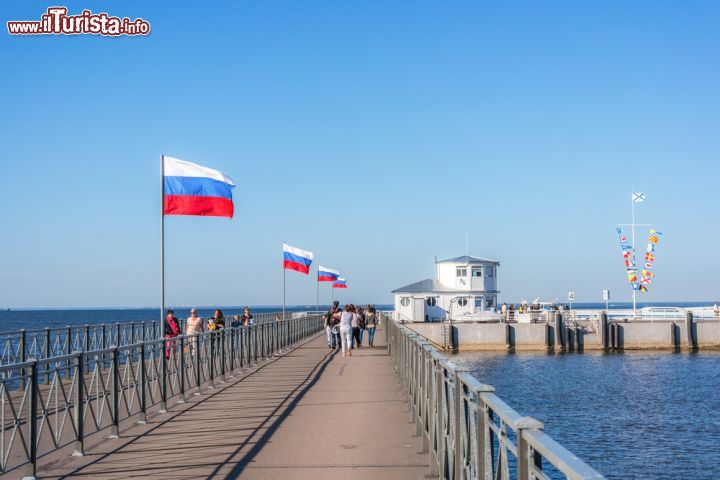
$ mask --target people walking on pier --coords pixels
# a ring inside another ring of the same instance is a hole
[[[180,325],[177,319],[174,315],[174,311],[172,309],[168,309],[165,323],[164,328],[164,335],[166,339],[170,339],[176,337],[180,334],[181,330]],[[174,341],[169,340],[166,341],[165,356],[168,360],[170,357],[171,350],[175,351]]]
[[[220,339],[219,332],[225,328],[225,319],[223,314],[220,309],[216,309],[212,317],[208,321],[208,331],[213,332],[218,332],[218,334],[211,334],[213,345],[216,355],[219,350],[220,343]]]
[[[203,319],[197,315],[197,310],[194,308],[192,308],[190,314],[186,321],[186,328],[185,335],[190,335],[199,334],[203,332]],[[188,346],[189,351],[194,354],[196,346],[198,342],[197,336],[193,338],[189,339]]]
[[[254,324],[254,316],[250,313],[250,309],[246,306],[244,309],[244,312],[242,318],[242,322],[243,326],[249,326],[253,324]]]
[[[344,310],[340,315],[339,330],[341,342],[342,356],[352,356],[351,347],[353,332],[352,322],[354,317],[352,305],[346,303]]]
[[[352,349],[356,348],[356,344],[358,349],[361,347],[360,342],[360,315],[357,308],[353,305],[350,305],[351,309],[352,316],[351,321],[352,332],[350,342],[350,348]]]
[[[342,310],[340,309],[338,301],[334,301],[325,318],[325,323],[328,347],[332,349],[341,349],[341,341],[338,326]]]
[[[360,306],[357,309],[357,314],[359,315],[358,326],[357,338],[358,348],[360,348],[362,344],[363,335],[366,327],[365,325],[366,317],[366,311],[364,307]]]
[[[506,323],[508,320],[508,307],[506,303],[503,303],[501,307],[501,314],[502,316]]]
[[[214,330],[220,330],[225,328],[225,319],[223,314],[221,310],[217,308],[214,312],[213,317],[213,322],[215,326]]]
[[[720,319],[720,307],[719,307],[717,302],[715,302],[713,309],[714,315],[714,319],[716,320]]]
[[[373,305],[368,305],[365,320],[365,326],[367,330],[368,340],[368,344],[370,348],[373,348],[374,337],[375,331],[377,324],[377,317],[375,309]]]

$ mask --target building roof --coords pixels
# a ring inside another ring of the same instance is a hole
[[[437,263],[467,263],[465,264],[474,263],[491,263],[499,265],[499,261],[478,257],[465,255],[463,256],[457,257],[440,261]]]
[[[478,290],[473,290],[459,289],[446,286],[440,283],[439,281],[431,279],[425,279],[394,290],[390,293],[455,293],[467,295],[478,292]],[[496,291],[482,291],[489,293],[499,293]]]

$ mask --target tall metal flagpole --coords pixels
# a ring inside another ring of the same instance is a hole
[[[164,260],[164,186],[164,155],[161,155],[161,174],[160,178],[161,188],[161,250],[160,254],[161,258],[161,289],[160,322],[159,326],[160,330],[158,333],[159,337],[164,325],[165,295],[165,282],[164,275],[165,271]]]
[[[319,272],[318,270],[318,274],[316,277],[316,312],[319,312]]]
[[[631,198],[632,220],[631,224],[632,232],[632,240],[633,262],[633,266],[636,270],[636,276],[637,274],[636,252],[635,249],[635,206],[634,189],[631,193]],[[636,318],[636,295],[637,291],[634,284],[633,286],[633,317]]]
[[[282,319],[285,320],[286,298],[286,270],[284,264],[284,258],[283,260],[283,265],[282,263],[283,273],[283,304],[282,315]],[[283,242],[283,249],[284,251],[285,242]]]

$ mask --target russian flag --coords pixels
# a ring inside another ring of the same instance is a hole
[[[183,215],[233,217],[234,209],[232,198],[232,190],[235,186],[231,178],[220,172],[200,165],[170,157],[163,156],[164,190],[163,215]]]
[[[294,247],[288,245],[284,243],[283,246],[283,268],[293,270],[306,274],[309,274],[309,268],[313,259],[313,252],[307,251]]]
[[[321,266],[318,266],[318,282],[332,282],[338,279],[340,272],[336,270]]]
[[[334,283],[333,282],[332,288],[340,288],[344,289],[347,288],[346,279],[342,278],[337,278]]]

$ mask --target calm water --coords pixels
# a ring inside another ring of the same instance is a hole
[[[591,353],[554,355],[527,353],[510,354],[494,353],[462,354],[456,357],[458,362],[468,367],[479,380],[496,387],[496,393],[521,414],[533,416],[545,423],[545,431],[600,472],[612,479],[720,479],[720,352],[705,352],[697,354],[662,352],[618,354]]]
[[[56,310],[12,310],[8,311],[0,310],[0,332],[13,332],[22,328],[29,329],[36,329],[83,325],[88,324],[136,322],[158,320],[160,316],[159,309],[78,309]],[[268,313],[281,312],[283,307],[272,306],[268,307],[251,307],[251,313]],[[244,306],[228,307],[220,307],[226,317],[243,313]],[[287,306],[286,312],[314,311],[316,307],[312,306]],[[214,308],[197,307],[198,315],[205,318],[212,316]],[[189,317],[190,308],[174,308],[175,315],[182,319]],[[321,310],[327,310],[330,306],[320,305]],[[377,305],[376,308],[387,308],[387,305]]]

